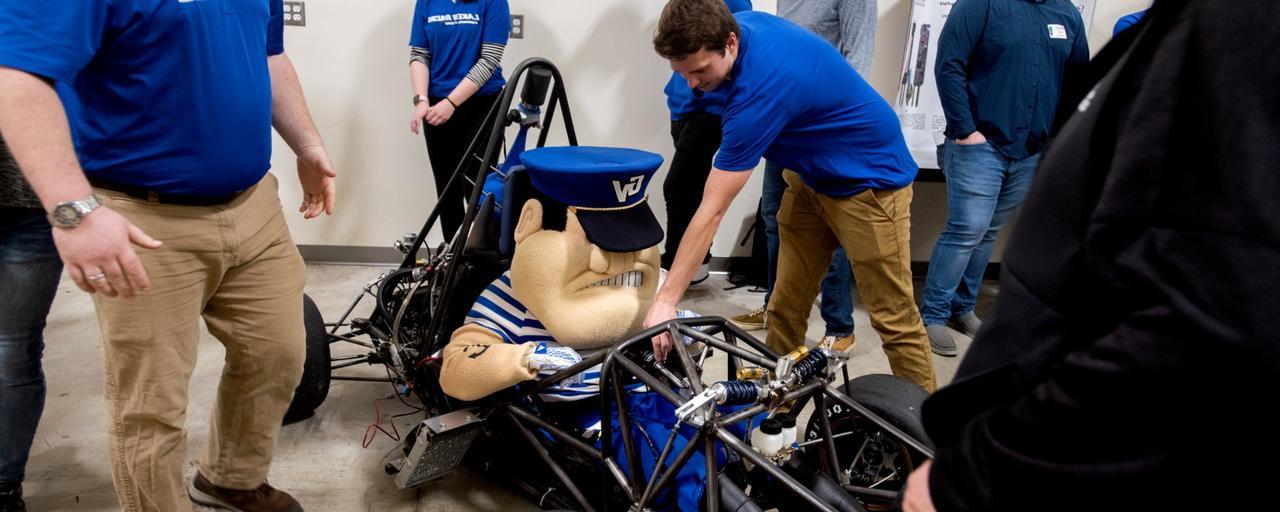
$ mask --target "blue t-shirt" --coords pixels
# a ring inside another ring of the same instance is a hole
[[[161,193],[219,197],[257,184],[271,166],[271,90],[267,56],[283,53],[282,0],[103,0],[64,2],[23,0],[0,2],[0,65],[42,76],[68,88],[76,97],[66,105],[80,163],[88,176],[152,189]]]
[[[482,43],[506,44],[508,40],[510,17],[508,0],[417,0],[409,46],[429,49],[431,56],[428,95],[436,97],[446,97],[465,77],[480,58]],[[477,94],[490,95],[495,94],[506,84],[500,66],[480,89]]]
[[[728,171],[754,170],[762,157],[798,173],[805,183],[816,191],[831,197],[848,197],[867,189],[894,190],[909,185],[919,170],[909,153],[896,115],[884,99],[865,82],[832,45],[811,32],[782,18],[759,12],[736,13],[741,32],[739,53],[729,76],[716,90],[727,89],[727,103],[722,117],[723,137],[714,167]]]
[[[664,89],[672,120],[680,120],[689,113],[700,110],[717,115],[722,115],[725,99],[725,92],[720,90],[709,92],[691,89],[685,79],[677,73],[673,73]],[[752,5],[750,0],[724,0],[731,12],[752,11]]]

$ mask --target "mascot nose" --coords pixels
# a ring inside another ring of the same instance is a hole
[[[593,246],[590,261],[590,269],[596,273],[610,275],[630,268],[634,254],[632,253],[615,253],[602,250],[597,246]]]

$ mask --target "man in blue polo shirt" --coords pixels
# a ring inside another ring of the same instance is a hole
[[[891,107],[857,74],[834,47],[811,32],[778,17],[758,12],[731,13],[720,0],[672,0],[664,9],[654,41],[655,50],[693,87],[704,91],[725,90],[728,94],[723,116],[723,139],[705,188],[701,204],[681,242],[673,266],[645,321],[653,326],[674,317],[674,310],[729,206],[763,157],[783,165],[788,186],[778,213],[780,244],[776,281],[768,309],[768,343],[775,351],[788,352],[805,344],[807,318],[837,244],[847,251],[859,290],[895,375],[914,381],[930,392],[936,387],[933,363],[924,329],[914,303],[909,265],[909,210],[912,193],[911,184],[918,169],[910,157]],[[672,341],[665,334],[654,339],[655,352],[663,359]]]
[[[946,174],[948,220],[934,247],[925,284],[921,311],[934,353],[953,357],[959,352],[947,324],[972,337],[982,324],[974,312],[981,283],[999,232],[1026,197],[1053,121],[1067,67],[1086,65],[1089,55],[1086,33],[1079,11],[1069,0],[961,0],[953,6],[939,38],[935,73],[946,121],[942,168]]]
[[[721,143],[721,116],[726,98],[723,91],[704,92],[692,89],[678,73],[673,73],[664,89],[671,118],[671,132],[674,150],[669,169],[662,186],[667,216],[667,233],[660,262],[662,268],[669,269],[676,254],[679,242],[698,207],[714,155]],[[703,282],[709,275],[710,251],[704,256],[692,284]],[[723,0],[733,13],[752,10],[751,0]]]
[[[190,511],[195,502],[242,511],[301,511],[294,498],[265,484],[282,418],[300,378],[305,350],[301,295],[306,269],[290,238],[269,166],[273,125],[298,156],[298,175],[305,195],[300,210],[307,219],[333,210],[335,173],[303,99],[292,64],[283,52],[281,0],[125,0],[108,2],[2,2],[0,12],[0,130],[51,219],[54,242],[72,280],[93,297],[102,331],[113,479],[123,510]],[[208,446],[188,492],[184,482],[187,387],[195,362],[200,317],[227,352]],[[71,91],[60,101],[54,84]]]

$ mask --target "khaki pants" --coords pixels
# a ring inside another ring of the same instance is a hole
[[[273,174],[226,205],[206,207],[153,204],[108,190],[97,190],[105,206],[121,214],[163,244],[159,249],[137,249],[153,288],[131,300],[93,295],[104,344],[106,397],[110,416],[109,437],[113,479],[121,507],[127,511],[192,511],[184,483],[186,435],[184,425],[188,399],[188,384],[196,363],[199,318],[203,317],[209,330],[226,347],[226,358],[211,425],[208,446],[199,464],[200,472],[217,486],[251,490],[265,482],[280,424],[303,371],[305,336],[302,317],[302,291],[305,284],[305,266],[286,228]]]
[[[931,393],[936,389],[935,371],[928,339],[914,300],[909,245],[911,187],[885,191],[867,190],[847,198],[833,198],[814,192],[793,171],[784,171],[784,177],[788,184],[777,215],[780,243],[775,282],[768,308],[768,346],[781,353],[787,353],[805,343],[809,315],[837,243],[844,247],[850,261],[859,293],[870,314],[872,326],[880,336],[894,375],[915,382]]]

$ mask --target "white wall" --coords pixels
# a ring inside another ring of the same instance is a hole
[[[299,73],[313,115],[339,173],[336,214],[307,222],[293,212],[300,199],[292,153],[277,135],[274,146],[273,167],[282,178],[282,196],[296,243],[305,244],[385,247],[402,232],[417,231],[433,205],[435,194],[423,139],[408,132],[411,90],[407,70],[407,48],[413,0],[309,0],[306,5],[307,27],[286,27],[286,48]],[[659,0],[510,0],[512,13],[525,15],[526,38],[510,40],[503,62],[508,70],[529,56],[547,57],[564,73],[580,144],[634,147],[672,156],[669,123],[662,88],[671,72],[664,61],[652,52],[650,42],[663,2]],[[876,58],[869,81],[884,96],[896,94],[894,76],[899,70],[911,0],[880,0]],[[913,214],[913,259],[925,261],[945,218],[945,188],[940,184],[918,183]],[[743,251],[734,244],[753,214],[761,186],[758,172],[731,209],[712,249],[716,257]],[[1089,39],[1095,52],[1109,39],[1112,25],[1120,16],[1146,7],[1148,0],[1100,0]],[[666,165],[649,191],[652,206],[660,219],[665,217],[660,185]],[[755,0],[755,9],[774,13],[775,0]]]

